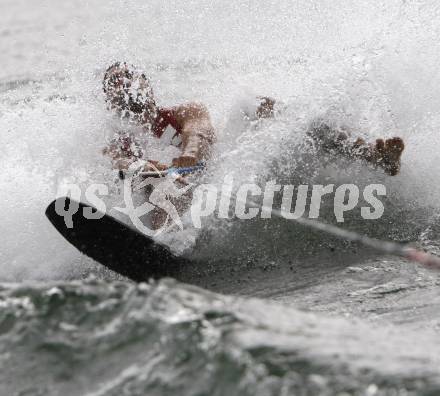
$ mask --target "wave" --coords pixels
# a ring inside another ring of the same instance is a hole
[[[84,395],[155,394],[177,393],[184,395],[208,393],[236,395],[272,395],[300,393],[306,395],[327,395],[345,392],[350,395],[433,394],[439,391],[436,334],[427,331],[402,333],[393,326],[376,326],[350,320],[309,313],[293,308],[260,300],[226,297],[167,280],[152,284],[135,285],[117,282],[90,280],[40,285],[2,285],[0,292],[0,348],[3,352],[0,376],[3,392],[8,393]]]

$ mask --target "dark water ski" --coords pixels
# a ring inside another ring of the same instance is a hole
[[[137,282],[145,281],[151,278],[159,278],[169,276],[178,278],[183,267],[187,267],[192,262],[181,257],[176,256],[170,252],[168,248],[159,244],[152,239],[109,215],[105,214],[99,219],[87,219],[83,214],[83,208],[92,208],[94,213],[99,211],[91,205],[74,201],[67,197],[61,197],[59,202],[67,208],[72,204],[79,205],[79,210],[72,216],[73,228],[68,228],[65,223],[64,216],[58,214],[56,210],[56,199],[46,208],[46,215],[50,221],[65,239],[82,253],[90,257],[106,267]]]
[[[94,212],[98,210],[91,205],[74,201],[67,198],[60,198],[61,208],[64,202],[66,210],[72,204],[80,208],[72,217],[73,228],[67,228],[64,217],[56,212],[56,201],[52,202],[46,210],[46,215],[61,235],[81,252],[111,270],[136,282],[146,281],[150,278],[172,277],[180,281],[223,293],[249,295],[272,298],[294,296],[296,301],[301,295],[300,290],[312,288],[327,279],[332,283],[336,277],[338,284],[349,275],[342,273],[345,268],[375,257],[377,252],[364,249],[356,253],[344,251],[326,251],[310,255],[292,254],[287,258],[262,255],[248,260],[249,254],[244,254],[245,260],[227,258],[225,261],[218,257],[211,259],[205,256],[189,259],[174,255],[169,249],[131,227],[107,214],[96,220],[87,219],[83,215],[83,208],[92,208]],[[273,266],[267,265],[275,257],[278,265]],[[321,289],[317,295],[317,299],[323,298]]]

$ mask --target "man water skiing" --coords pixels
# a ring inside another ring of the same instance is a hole
[[[175,135],[181,138],[181,154],[172,160],[172,167],[192,167],[209,158],[215,138],[215,132],[211,122],[209,113],[204,105],[197,103],[190,103],[168,108],[157,107],[150,84],[145,74],[133,66],[126,63],[117,62],[106,70],[103,82],[103,88],[108,108],[114,111],[122,119],[127,119],[143,127],[146,133],[152,133],[160,139],[168,125],[175,129]],[[380,167],[390,175],[396,175],[400,169],[400,158],[404,148],[402,139],[397,137],[388,140],[378,139],[375,144],[367,144],[364,139],[350,140],[347,131],[332,128],[323,122],[314,122],[309,130],[309,135],[318,148],[333,155],[340,155],[355,159],[362,159],[376,167]],[[122,132],[103,150],[112,160],[114,168],[123,171],[128,169],[130,165],[143,157],[143,148],[134,136]],[[275,100],[267,97],[259,97],[260,102],[250,118],[271,118],[274,114]],[[169,167],[157,160],[147,159],[147,164],[144,168],[145,171],[156,170],[164,170]],[[186,203],[181,202],[176,205],[181,211],[188,206],[189,198]],[[156,229],[162,216],[156,214],[154,222]]]
[[[181,136],[181,155],[173,159],[172,166],[177,167],[189,167],[193,166],[209,157],[212,145],[215,139],[215,132],[208,111],[204,105],[197,103],[190,103],[169,108],[161,108],[156,105],[151,86],[145,74],[128,64],[118,62],[107,68],[103,82],[103,87],[108,107],[117,113],[119,117],[128,119],[144,127],[146,132],[151,132],[160,139],[168,125],[175,129],[175,135]],[[125,170],[134,162],[143,156],[142,148],[137,143],[135,138],[129,135],[122,134],[114,139],[104,151],[113,161],[114,168]],[[148,163],[160,170],[168,168],[167,166],[155,160],[148,159]],[[152,166],[148,165],[145,170],[150,170]]]
[[[109,109],[115,111],[120,118],[142,126],[145,133],[153,133],[158,139],[163,135],[168,126],[173,127],[176,136],[180,137],[181,141],[180,146],[181,154],[172,160],[172,166],[177,168],[192,167],[209,158],[215,138],[215,132],[208,111],[204,105],[197,103],[190,103],[168,108],[157,107],[150,84],[145,74],[133,66],[126,63],[117,62],[106,70],[103,82],[103,88],[107,104]],[[132,164],[141,159],[147,160],[143,170],[148,171],[166,170],[168,166],[157,160],[144,158],[144,149],[136,136],[123,132],[117,135],[103,151],[112,159],[113,167],[121,171],[127,170]],[[160,210],[167,202],[166,198],[163,202],[157,202],[151,218],[153,228],[158,229],[164,224],[169,211]],[[188,206],[191,196],[190,191],[176,200],[169,198],[171,206],[181,214]],[[185,180],[179,177],[178,182],[185,184]]]
[[[106,70],[103,82],[103,88],[109,109],[114,110],[122,118],[127,118],[143,126],[147,132],[151,131],[159,139],[169,125],[175,129],[175,135],[180,136],[182,141],[180,145],[181,155],[172,161],[172,167],[190,167],[209,158],[212,146],[215,140],[215,133],[208,111],[204,105],[197,103],[190,103],[168,108],[157,107],[150,84],[145,74],[129,64],[117,62]],[[401,155],[404,149],[404,144],[401,138],[397,137],[384,140],[378,138],[374,144],[368,143],[362,138],[351,140],[347,131],[329,127],[325,122],[316,121],[311,126],[309,134],[316,146],[326,152],[355,159],[362,159],[376,167],[380,167],[388,174],[394,176],[399,172]],[[114,167],[121,170],[127,169],[129,165],[143,156],[142,148],[132,136],[122,134],[112,141],[104,151],[112,158]],[[274,113],[275,100],[265,97],[260,97],[260,103],[252,116],[259,118],[270,118]],[[160,170],[166,169],[167,166],[156,160],[149,159],[145,170],[149,170],[153,167]]]

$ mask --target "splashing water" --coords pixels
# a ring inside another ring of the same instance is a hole
[[[150,78],[159,105],[166,106],[201,100],[209,109],[219,140],[203,181],[221,186],[226,175],[234,176],[235,184],[254,180],[296,184],[385,183],[387,190],[384,217],[369,224],[353,215],[343,227],[378,238],[409,242],[438,252],[439,240],[439,113],[439,4],[428,1],[329,1],[229,2],[120,0],[81,2],[6,0],[2,2],[1,48],[4,61],[0,73],[1,220],[0,280],[20,282],[0,286],[0,371],[7,394],[18,390],[32,394],[102,394],[141,393],[153,389],[159,395],[178,388],[184,395],[218,389],[218,394],[287,394],[300,389],[306,394],[438,394],[438,274],[371,252],[280,219],[256,220],[245,223],[208,219],[198,233],[193,256],[222,258],[222,262],[196,274],[190,282],[220,292],[281,300],[295,308],[261,301],[213,295],[204,290],[172,282],[138,286],[112,281],[112,274],[99,273],[107,282],[75,280],[98,268],[65,243],[44,217],[44,209],[63,184],[75,182],[84,187],[96,182],[110,184],[110,203],[119,199],[109,162],[100,153],[117,124],[106,110],[100,82],[105,68],[116,60],[125,60],[142,68]],[[401,136],[406,143],[400,175],[391,178],[360,163],[322,162],[305,142],[308,125],[321,116],[371,141],[379,137]],[[252,107],[258,94],[275,97],[279,113],[274,120],[244,122],[241,111]],[[147,154],[153,157],[164,151],[166,143],[147,138]],[[28,384],[21,373],[34,371],[36,380]],[[185,243],[178,235],[169,242],[177,249]],[[211,374],[196,382],[201,365]],[[97,386],[88,373],[103,373]],[[36,279],[51,281],[50,286],[29,283]],[[331,208],[323,207],[324,220],[330,216]],[[173,149],[167,148],[164,157],[173,158]],[[14,361],[7,365],[8,353]]]

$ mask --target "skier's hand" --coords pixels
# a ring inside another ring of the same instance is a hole
[[[190,156],[179,156],[181,157],[174,158],[172,162],[172,166],[177,168],[188,167],[196,166],[198,162],[196,157]]]
[[[145,166],[143,170],[148,172],[149,171],[162,171],[168,169],[169,167],[168,165],[162,164],[159,161],[149,160]]]

